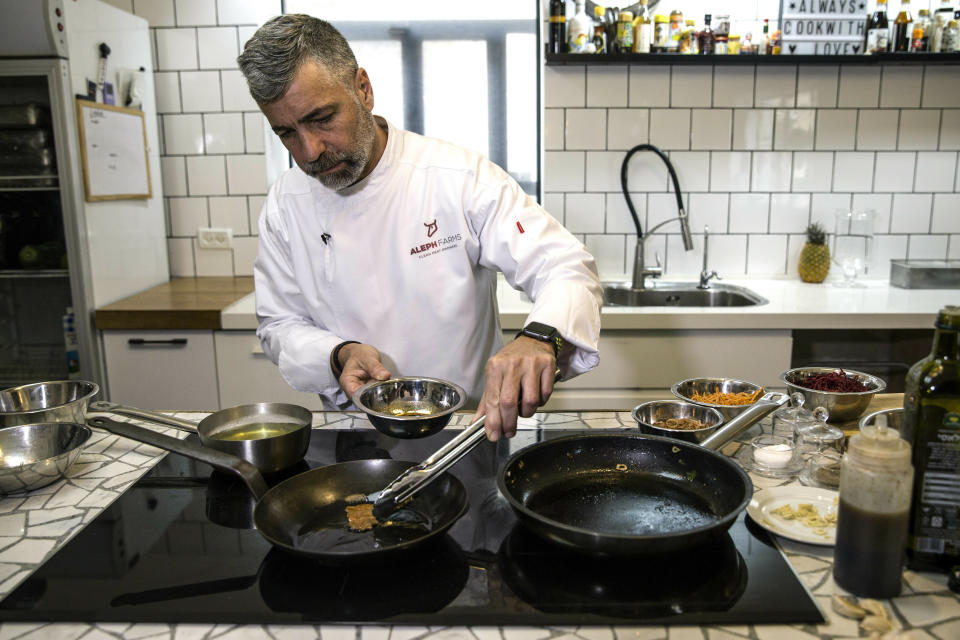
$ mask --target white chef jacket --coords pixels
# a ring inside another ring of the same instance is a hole
[[[535,302],[527,320],[553,325],[572,348],[559,364],[564,379],[596,367],[602,294],[594,260],[582,244],[520,188],[506,172],[479,154],[445,142],[398,129],[377,116],[378,124],[388,132],[386,147],[377,165],[366,178],[340,191],[330,190],[295,166],[283,173],[270,189],[259,220],[259,247],[254,269],[258,335],[265,353],[278,365],[281,375],[294,390],[319,393],[328,408],[347,408],[350,403],[330,368],[329,354],[336,345],[348,339],[370,344],[381,352],[383,363],[393,376],[432,377],[452,381],[466,389],[469,407],[476,407],[483,391],[485,361],[502,347],[495,288],[498,269],[513,287],[522,289]]]

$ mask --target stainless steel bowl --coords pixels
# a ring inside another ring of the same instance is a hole
[[[718,427],[724,423],[724,419],[721,413],[715,409],[677,400],[657,400],[640,404],[632,410],[632,415],[638,425],[640,431],[648,434],[669,437],[689,442],[698,443],[716,431]],[[691,418],[700,421],[706,426],[700,429],[691,430],[675,429],[654,425],[656,421],[671,419]]]
[[[760,385],[741,380],[726,378],[691,378],[675,383],[671,389],[673,395],[681,400],[703,407],[715,409],[721,413],[725,421],[731,420],[752,405],[725,405],[700,402],[691,398],[694,393],[705,394],[719,391],[723,393],[739,393],[743,392],[754,393],[764,388]]]
[[[13,426],[0,428],[0,494],[20,493],[43,487],[59,480],[76,460],[92,433],[91,429],[82,424],[63,422],[48,422]]]
[[[369,382],[356,391],[352,397],[354,405],[363,411],[376,429],[385,434],[399,438],[408,439],[429,436],[442,429],[450,420],[454,412],[462,407],[466,399],[466,394],[462,388],[450,382],[433,378],[403,377]]]
[[[885,423],[887,427],[893,429],[902,434],[903,418],[904,412],[903,408],[895,408],[891,409],[880,410],[866,415],[860,419],[858,427],[862,428],[868,425],[880,424],[881,422]]]
[[[795,383],[797,376],[816,373],[828,373],[840,371],[835,367],[802,367],[789,370],[781,374],[780,379],[788,389],[788,393],[799,392],[804,396],[804,407],[813,410],[818,407],[822,407],[828,411],[827,422],[837,423],[857,419],[864,411],[874,396],[886,388],[885,381],[869,374],[844,368],[845,375],[854,377],[867,386],[869,390],[861,392],[829,392],[810,389]]]
[[[77,380],[65,380],[33,383],[0,390],[0,427],[53,422],[69,422],[83,424],[89,400],[99,392],[99,387],[96,383]]]

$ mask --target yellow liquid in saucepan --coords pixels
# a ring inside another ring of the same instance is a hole
[[[301,428],[301,424],[291,423],[256,423],[254,424],[246,425],[215,434],[211,437],[216,440],[231,441],[256,440],[280,436],[291,432]]]

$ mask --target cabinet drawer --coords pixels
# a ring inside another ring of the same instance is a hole
[[[314,410],[323,410],[323,405],[317,394],[299,392],[293,389],[283,380],[278,368],[263,352],[254,331],[218,331],[215,335],[220,400],[223,406],[227,407],[258,402],[283,402],[295,404]]]
[[[106,366],[108,396],[111,401],[151,410],[179,410],[214,411],[220,408],[217,386],[213,331],[155,331],[151,332],[110,330],[102,332]]]

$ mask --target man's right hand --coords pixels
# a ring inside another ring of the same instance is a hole
[[[380,353],[373,345],[354,343],[343,346],[339,353],[339,359],[342,366],[342,373],[339,379],[339,383],[349,399],[356,390],[371,380],[388,380],[392,374],[381,364]]]

